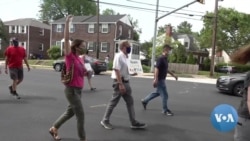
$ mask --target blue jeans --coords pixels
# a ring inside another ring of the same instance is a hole
[[[154,92],[150,94],[144,98],[143,102],[147,104],[150,101],[155,98],[159,96],[161,96],[162,100],[163,110],[163,112],[167,112],[168,110],[167,104],[168,96],[167,88],[166,86],[165,79],[163,80],[159,80],[157,86],[156,92]]]

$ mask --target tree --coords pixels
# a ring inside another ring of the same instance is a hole
[[[8,43],[9,42],[8,37],[7,31],[5,30],[5,26],[1,19],[0,20],[0,38],[2,42]]]
[[[129,20],[133,28],[134,37],[133,40],[138,41],[139,41],[140,34],[142,33],[141,28],[139,28],[138,22],[137,18],[136,20],[133,19],[131,15],[128,15]]]
[[[177,26],[177,33],[192,34],[192,25],[186,21],[185,21],[181,23],[179,23],[181,24]]]
[[[187,64],[195,64],[196,62],[194,61],[196,61],[192,53],[190,53],[186,61]]]
[[[243,46],[249,43],[250,43],[250,22],[249,24],[250,19],[250,15],[243,13],[241,13],[231,8],[224,8],[220,7],[219,9],[218,16],[217,39],[216,37],[217,42],[216,47],[217,45],[217,50],[224,50],[228,53],[232,52],[233,51],[239,47]],[[201,30],[199,39],[201,47],[208,48],[212,47],[212,34],[214,13],[210,12],[206,14],[204,20],[203,18],[204,28]]]
[[[96,3],[88,0],[74,0],[74,2],[71,1],[73,0],[41,0],[41,4],[40,6],[41,10],[39,11],[39,15],[41,20],[51,21],[59,19],[64,17],[69,14],[77,16],[88,15],[95,15],[96,13]]]
[[[151,49],[153,45],[152,41],[147,41],[141,44],[141,51],[145,53],[146,54],[146,58],[149,59],[150,57],[149,52],[150,54],[150,47]]]
[[[47,50],[47,53],[50,58],[55,60],[59,58],[61,55],[60,53],[61,51],[60,47],[56,46],[52,46],[51,48]]]
[[[102,15],[120,15],[116,13],[113,9],[108,8],[102,11]]]
[[[163,26],[159,26],[158,28],[158,32],[157,36],[159,36],[166,33],[166,27],[170,24],[166,24]],[[175,27],[172,27],[172,32],[176,32]]]

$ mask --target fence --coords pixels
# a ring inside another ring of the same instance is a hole
[[[186,64],[173,63],[169,63],[169,68],[167,68],[171,71],[173,71],[179,73],[194,74],[198,74],[199,68],[199,66],[198,65]]]

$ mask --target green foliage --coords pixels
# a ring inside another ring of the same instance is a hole
[[[112,70],[113,64],[113,60],[110,60],[108,64],[108,70]]]
[[[4,54],[3,50],[0,50],[0,60],[2,58],[3,59],[4,58]]]
[[[150,71],[150,67],[145,65],[142,65],[143,72],[145,73],[149,73]]]
[[[179,44],[178,47],[177,49],[176,47],[176,55],[177,59],[176,57],[176,62],[174,63],[186,63],[186,57],[187,59],[186,54],[186,49],[183,45]]]
[[[40,19],[42,20],[51,21],[59,19],[64,17],[69,14],[77,16],[90,15],[95,15],[96,13],[96,3],[88,0],[74,0],[74,2],[71,1],[73,0],[41,0],[41,4],[40,6],[41,10],[39,11],[40,13]]]
[[[190,53],[187,60],[186,61],[187,64],[195,64],[196,62],[196,61],[192,53]]]
[[[2,40],[2,44],[3,42],[8,43],[9,41],[8,34],[6,30],[5,31],[5,26],[1,19],[0,20],[0,39]]]
[[[55,46],[51,47],[51,48],[47,50],[48,56],[52,59],[56,60],[56,59],[60,58],[61,54],[59,53],[61,52],[60,47],[56,46]]]
[[[192,25],[186,21],[185,21],[181,23],[179,23],[181,24],[177,26],[177,33],[192,34]]]
[[[224,50],[227,52],[233,51],[239,47],[240,47],[250,42],[250,35],[249,37],[250,29],[250,16],[249,14],[241,13],[231,8],[225,8],[221,7],[219,8],[218,17],[217,38],[217,45],[219,50]],[[204,17],[203,22],[204,28],[201,30],[199,39],[200,43],[200,46],[204,48],[210,48],[212,45],[212,32],[214,17],[214,13],[212,12],[208,12]]]
[[[102,11],[102,15],[117,15],[116,12],[112,9],[110,8],[108,8]]]
[[[204,70],[210,70],[210,68],[211,60],[208,58],[207,57],[204,61]]]

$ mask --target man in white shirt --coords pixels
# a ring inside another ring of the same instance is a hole
[[[113,129],[113,127],[110,123],[109,120],[113,110],[115,108],[119,101],[122,96],[125,101],[127,106],[127,107],[132,129],[141,129],[146,127],[146,124],[142,123],[139,122],[135,120],[134,101],[133,100],[131,88],[129,82],[130,77],[129,73],[127,60],[128,56],[128,55],[131,51],[131,49],[130,45],[128,41],[122,41],[120,44],[120,51],[115,57],[113,61],[113,69],[111,77],[114,81],[113,85],[114,91],[113,95],[107,107],[106,111],[102,120],[101,123],[102,126],[107,129]]]

